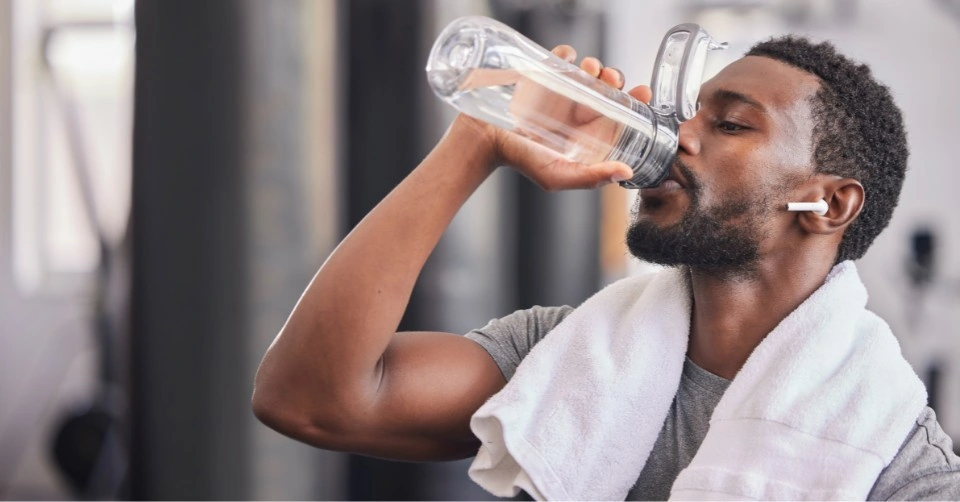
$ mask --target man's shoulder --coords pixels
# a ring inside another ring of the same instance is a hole
[[[507,380],[511,379],[516,368],[533,347],[570,314],[574,309],[568,306],[551,307],[535,306],[528,309],[518,310],[504,317],[492,320],[484,327],[470,331],[466,337],[480,344],[492,357]]]
[[[954,453],[952,440],[941,428],[932,409],[928,407],[919,416],[915,426],[890,464],[882,471],[869,496],[869,500],[931,500],[960,499],[960,458]]]
[[[530,308],[517,310],[503,317],[490,320],[486,326],[472,331],[471,333],[481,332],[492,335],[502,335],[533,334],[532,339],[539,340],[566,318],[569,314],[573,312],[575,308],[568,306],[544,306],[536,305]]]
[[[466,337],[480,344],[495,360],[507,380],[511,379],[516,368],[529,352],[555,328],[575,311],[573,307],[564,305],[552,307],[539,306],[518,310],[503,317],[491,320],[486,326],[467,332]],[[668,273],[670,269],[663,269],[641,274],[632,275],[614,282],[602,290],[617,293],[622,291],[626,294],[637,294],[646,290],[650,282],[658,275]]]

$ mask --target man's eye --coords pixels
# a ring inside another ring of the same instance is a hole
[[[724,132],[736,132],[746,129],[742,126],[728,121],[722,121],[717,124],[717,127]]]

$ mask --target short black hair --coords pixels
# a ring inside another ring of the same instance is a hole
[[[815,123],[813,134],[813,159],[816,171],[856,179],[862,184],[865,194],[864,206],[859,216],[846,230],[839,247],[836,262],[861,258],[877,236],[888,224],[896,207],[906,171],[909,152],[901,111],[894,102],[888,88],[877,81],[868,66],[853,61],[839,53],[830,42],[813,43],[804,37],[786,36],[757,43],[745,55],[768,57],[813,74],[819,78],[821,86],[815,96],[812,110]]]

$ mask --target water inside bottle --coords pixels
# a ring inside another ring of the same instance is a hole
[[[457,75],[460,84],[447,87],[453,90],[449,96],[440,96],[467,114],[522,135],[559,153],[569,159],[585,163],[596,163],[610,158],[625,129],[632,127],[645,131],[651,127],[631,113],[628,106],[617,106],[611,103],[611,94],[606,84],[579,72],[478,68]],[[448,77],[434,70],[428,78],[439,79]],[[585,75],[592,80],[581,83]],[[571,100],[571,95],[578,96],[579,101]]]

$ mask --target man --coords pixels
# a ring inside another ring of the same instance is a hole
[[[684,315],[682,366],[652,436],[656,441],[629,475],[637,478],[616,495],[644,499],[666,499],[680,474],[692,463],[710,430],[721,427],[710,420],[717,406],[763,355],[754,350],[829,286],[838,273],[860,285],[850,261],[861,257],[892,215],[906,169],[907,150],[901,117],[886,88],[875,82],[868,69],[839,56],[832,46],[789,37],[761,43],[701,87],[699,113],[680,127],[678,161],[660,187],[642,190],[626,242],[634,256],[675,267],[667,271],[683,279],[690,302]],[[322,448],[407,460],[443,460],[476,456],[480,443],[470,428],[471,416],[525,367],[555,364],[547,357],[526,354],[543,339],[546,347],[576,311],[568,307],[522,310],[462,337],[449,333],[395,333],[420,270],[459,207],[498,165],[510,165],[547,190],[590,188],[631,177],[629,167],[612,161],[588,166],[569,162],[518,137],[461,115],[425,160],[352,231],[316,274],[259,367],[253,410],[264,423],[289,436]],[[902,404],[908,427],[897,433],[892,456],[876,462],[865,489],[852,497],[876,499],[960,498],[960,463],[931,409]],[[612,86],[623,87],[623,74],[586,57],[580,67]],[[785,211],[786,201],[826,201],[826,213]],[[864,379],[844,365],[835,372],[841,383]],[[629,91],[636,99],[649,100],[650,89],[640,86]],[[551,487],[534,478],[531,489],[543,497]],[[627,388],[658,385],[656,381],[619,382]],[[554,52],[573,61],[575,53],[563,45]],[[580,429],[561,441],[576,442]],[[822,385],[825,395],[838,385]]]

